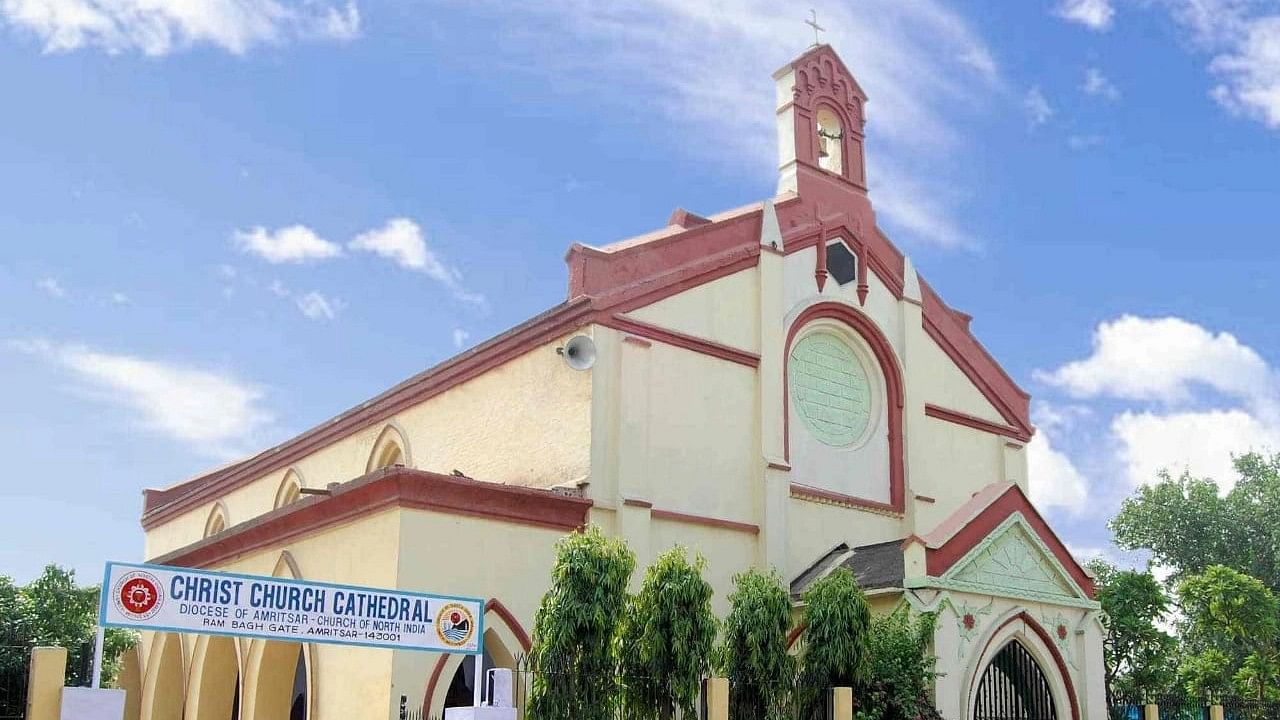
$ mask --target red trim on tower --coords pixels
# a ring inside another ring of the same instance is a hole
[[[864,339],[878,362],[886,387],[889,454],[889,474],[890,498],[887,508],[898,513],[904,511],[904,472],[902,415],[904,402],[902,374],[895,355],[888,341],[872,321],[858,311],[840,303],[820,303],[807,309],[796,318],[789,330],[784,350],[783,404],[784,420],[784,457],[790,462],[790,414],[788,378],[790,351],[796,336],[807,324],[817,319],[828,318],[844,323]],[[874,500],[862,499],[860,504],[885,505]]]
[[[978,430],[1006,437],[1013,438],[1025,443],[1031,439],[1030,435],[1019,429],[1011,426],[1002,425],[965,413],[926,403],[925,408],[926,416]]]
[[[598,322],[603,325],[627,333],[718,358],[753,368],[759,367],[760,355],[726,345],[647,323],[618,314]]]
[[[926,569],[929,576],[940,577],[995,530],[998,526],[1016,512],[1021,512],[1033,530],[1042,540],[1085,596],[1090,598],[1094,597],[1094,582],[1052,530],[1019,487],[1011,483],[1000,495],[992,500],[972,518],[955,517],[972,510],[967,503],[940,524],[939,528],[959,522],[965,523],[940,545],[926,549]]]
[[[273,511],[253,520],[234,526],[221,533],[152,559],[152,563],[188,567],[210,567],[264,548],[278,546],[300,537],[388,508],[399,507],[476,517],[569,532],[586,524],[592,501],[544,490],[498,484],[393,466],[335,487],[331,496],[314,496]]]
[[[1012,616],[991,631],[987,641],[978,657],[983,658],[990,648],[991,643],[1001,630],[1016,621],[1021,620],[1038,636],[1049,651],[1056,665],[1065,687],[1071,707],[1072,720],[1080,720],[1080,710],[1074,686],[1067,666],[1051,635],[1025,610],[1016,615]],[[975,672],[973,682],[980,682],[983,672]],[[967,693],[965,703],[969,702]]]

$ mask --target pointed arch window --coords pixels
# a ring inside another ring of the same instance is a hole
[[[404,433],[397,424],[391,423],[386,426],[380,434],[375,442],[366,467],[366,473],[385,468],[396,466],[412,467],[411,457],[408,443]]]
[[[230,526],[226,506],[220,501],[215,504],[206,522],[204,533],[204,537],[210,537],[226,530]]]
[[[272,509],[278,509],[298,501],[301,497],[301,490],[304,485],[300,474],[297,470],[291,468],[286,474],[277,491]]]

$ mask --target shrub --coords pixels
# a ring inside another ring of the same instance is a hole
[[[805,643],[799,685],[799,703],[806,716],[813,712],[824,690],[831,687],[848,686],[860,691],[870,679],[871,667],[868,638],[871,621],[869,605],[852,572],[844,568],[838,568],[815,583],[805,592]]]
[[[688,559],[685,548],[677,546],[658,557],[648,569],[640,593],[631,599],[629,611],[622,622],[619,638],[619,664],[625,685],[624,698],[631,718],[671,718],[679,708],[685,717],[695,717],[702,678],[707,674],[717,629],[717,621],[711,609],[712,588],[701,576],[706,561],[699,556],[693,563]]]
[[[858,720],[913,720],[931,709],[927,695],[935,676],[934,668],[936,659],[928,650],[935,628],[935,615],[926,614],[913,619],[909,607],[904,605],[890,614],[873,619],[869,635],[869,650],[871,659],[870,678],[865,690],[858,697],[857,714]]]
[[[611,720],[618,701],[614,641],[618,625],[627,607],[627,585],[635,564],[634,555],[621,540],[604,537],[598,527],[592,526],[583,531],[570,534],[558,542],[550,589],[543,598],[535,617],[533,646],[530,665],[534,672],[528,707],[529,720]]]
[[[754,720],[787,720],[791,717],[790,704],[796,669],[795,660],[787,651],[787,637],[791,623],[791,605],[789,593],[776,574],[766,574],[754,568],[734,577],[735,591],[730,597],[731,609],[724,626],[724,639],[717,655],[717,670],[731,680],[730,717]]]

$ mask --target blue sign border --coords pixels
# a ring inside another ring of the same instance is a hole
[[[414,591],[285,578],[229,572],[214,571],[178,566],[108,561],[105,566],[100,595],[98,623],[101,627],[112,627],[148,631],[232,637],[246,637],[273,641],[352,646],[435,653],[467,655],[479,655],[483,653],[485,624],[484,620],[486,601],[480,598],[426,593]],[[480,609],[477,630],[477,646],[475,650],[414,647],[400,644],[360,642],[348,640],[308,639],[237,632],[198,630],[161,626],[106,622],[108,607],[109,583],[113,567],[120,567],[212,575],[258,581],[268,581],[288,584],[403,595],[432,599],[476,603]]]

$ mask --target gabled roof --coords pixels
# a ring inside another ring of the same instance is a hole
[[[977,573],[993,576],[1009,574],[1004,583],[1033,595],[1054,595],[1050,588],[1056,583],[1064,592],[1087,600],[1093,597],[1094,587],[1093,579],[1050,528],[1017,484],[1005,482],[989,484],[924,536],[914,536],[906,542],[922,544],[926,550],[926,571],[931,579],[944,578],[960,585],[978,586]],[[986,550],[987,558],[979,558]]]

